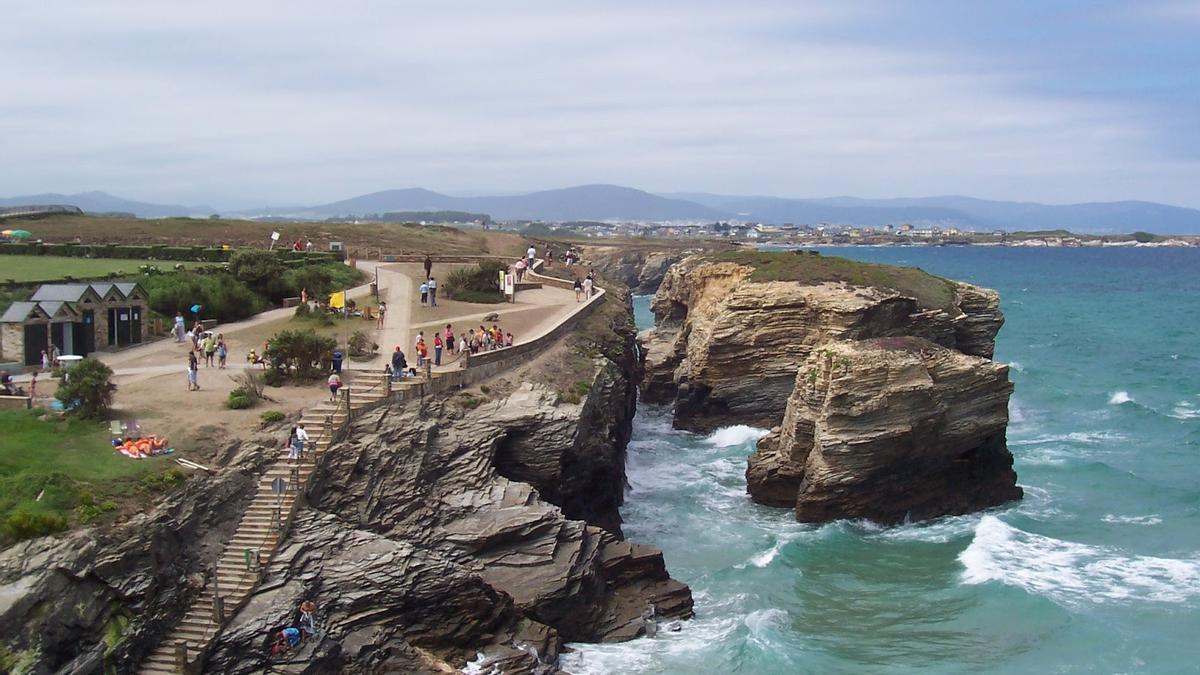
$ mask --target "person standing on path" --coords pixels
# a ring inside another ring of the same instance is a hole
[[[534,262],[536,254],[536,248],[531,244],[526,253],[527,261],[527,268],[532,269]]]
[[[397,380],[401,377],[403,372],[407,366],[405,356],[399,345],[397,345],[391,357],[392,379]]]
[[[441,335],[435,332],[433,341],[434,351],[434,366],[441,366],[441,361],[444,345]]]
[[[337,372],[332,371],[327,381],[331,396],[330,401],[332,402],[336,401],[338,391],[342,385],[341,379]]]
[[[198,384],[198,362],[195,351],[188,351],[188,391],[198,391],[200,388]]]
[[[593,292],[593,281],[590,276],[584,279],[583,284],[584,293],[587,299],[591,299]]]
[[[579,277],[576,277],[574,281],[573,287],[575,294],[577,302],[581,302],[582,298],[583,286],[581,281]]]
[[[419,287],[420,297],[420,302],[421,306],[427,306],[428,298],[428,286],[427,282],[423,282]]]
[[[223,334],[217,334],[217,345],[216,349],[219,369],[225,369],[227,361],[228,349],[223,337]]]
[[[516,280],[519,284],[523,279],[524,274],[527,266],[524,258],[517,261],[514,265]]]
[[[50,357],[47,350],[43,349],[41,352],[41,357],[42,369],[47,371],[51,369]]]
[[[379,329],[383,329],[387,307],[386,302],[379,302],[378,312],[377,327]]]
[[[426,279],[431,277],[431,271],[433,263],[431,257],[427,254],[424,260],[423,265]]]
[[[435,277],[429,276],[427,283],[429,296],[430,306],[435,308],[437,305],[436,299],[437,285]]]
[[[177,312],[174,321],[174,325],[172,330],[176,343],[182,343],[186,332],[184,319],[181,313]]]
[[[37,385],[37,379],[38,371],[34,370],[31,374],[29,384],[29,398],[36,401],[37,395],[36,389]]]
[[[455,338],[451,324],[447,324],[445,328],[445,335],[444,342],[448,354],[455,354],[455,344],[454,340]]]
[[[213,367],[215,362],[216,342],[213,335],[210,333],[203,338],[203,350],[205,359],[206,367]]]

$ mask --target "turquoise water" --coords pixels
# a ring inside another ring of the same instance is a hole
[[[734,426],[705,437],[672,430],[668,410],[641,406],[629,451],[629,491],[623,513],[629,538],[661,546],[672,574],[692,586],[698,615],[678,632],[618,645],[576,645],[563,667],[572,673],[950,673],[1197,672],[1200,638],[1200,250],[1152,249],[845,248],[824,253],[913,266],[999,289],[1007,322],[1000,334],[996,358],[1011,364],[1015,385],[1008,438],[1026,500],[985,513],[887,529],[863,522],[840,522],[818,527],[797,525],[788,511],[755,506],[745,496],[743,470],[759,430]],[[637,299],[638,322],[649,326],[648,298]]]

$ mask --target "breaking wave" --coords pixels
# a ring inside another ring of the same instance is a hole
[[[960,579],[967,584],[979,584],[995,581],[1046,597],[1062,605],[1132,601],[1181,602],[1200,595],[1200,559],[1178,559],[1131,555],[1113,549],[1064,541],[1016,529],[994,516],[984,516],[977,525],[974,540],[958,557],[964,568]]]
[[[1112,393],[1107,404],[1112,405],[1122,405],[1122,404],[1134,402],[1134,400],[1127,391],[1121,390]]]
[[[746,425],[736,425],[719,428],[713,432],[703,441],[707,444],[716,447],[729,447],[744,444],[753,440],[755,441],[768,434],[767,430]]]

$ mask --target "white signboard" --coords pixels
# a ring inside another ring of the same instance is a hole
[[[272,241],[278,241],[280,238],[280,233],[276,231],[271,232],[271,237]]]
[[[515,281],[513,273],[507,273],[504,277],[504,284],[505,294],[510,296],[514,295],[515,289]]]

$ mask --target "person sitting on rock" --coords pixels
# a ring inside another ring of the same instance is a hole
[[[298,628],[292,627],[287,627],[277,633],[275,641],[271,647],[271,652],[272,656],[284,654],[300,645],[302,634]]]

